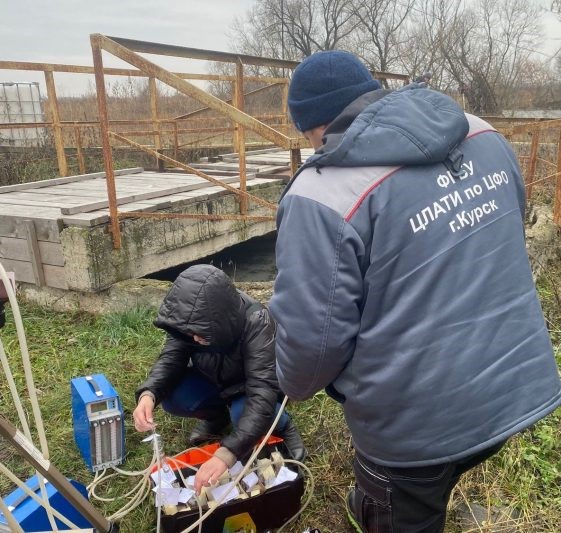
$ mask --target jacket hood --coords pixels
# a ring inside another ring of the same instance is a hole
[[[305,166],[338,166],[342,167],[365,166],[384,166],[425,165],[443,162],[468,134],[469,126],[464,111],[449,97],[439,92],[427,89],[425,84],[411,84],[396,91],[378,90],[364,94],[348,105],[326,130],[323,146],[307,160]]]
[[[228,276],[221,270],[211,265],[196,265],[185,270],[177,277],[161,306],[154,324],[172,335],[182,337],[199,351],[222,350],[230,347],[240,339],[243,330],[244,316],[242,299]],[[204,346],[194,342],[191,338],[193,334],[203,337],[210,345]]]

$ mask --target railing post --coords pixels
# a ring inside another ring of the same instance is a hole
[[[74,133],[76,146],[78,163],[79,169],[80,174],[86,174],[85,160],[82,147],[82,142],[81,135],[80,126],[76,125],[74,128]]]
[[[298,169],[301,164],[301,150],[298,148],[291,148],[290,151],[290,158],[291,176],[294,176]]]
[[[288,135],[288,129],[289,119],[288,112],[289,114],[288,105],[288,94],[289,84],[288,80],[282,85],[282,107],[281,114],[282,112],[282,117],[281,121],[284,126],[283,134]]]
[[[555,188],[554,209],[553,220],[556,225],[561,225],[561,128],[560,128],[558,141],[557,146],[557,155],[556,178],[555,182],[556,184]]]
[[[111,146],[109,135],[109,127],[107,109],[106,92],[100,36],[93,34],[90,38],[92,50],[95,76],[100,129],[103,152],[103,157],[106,176],[106,182],[108,197],[110,220],[114,249],[121,249],[121,235],[117,207],[117,199]]]
[[[53,72],[46,70],[44,73],[46,84],[48,100],[48,104],[52,122],[54,139],[59,171],[60,175],[64,177],[69,175],[67,162],[64,147],[64,141],[57,98]]]
[[[232,145],[234,153],[238,153],[239,149],[238,130],[237,123],[232,120],[233,131],[232,136]],[[234,80],[231,85],[232,99],[232,106],[237,108],[238,102],[238,94],[237,96],[238,85],[236,80]]]
[[[530,159],[528,165],[526,180],[526,196],[527,200],[531,200],[533,186],[532,184],[534,180],[535,173],[537,162],[537,157],[539,144],[540,130],[536,129],[532,133],[532,139],[531,146]]]
[[[162,149],[161,134],[158,112],[158,98],[156,80],[154,77],[149,77],[149,89],[150,105],[151,117],[153,122],[154,136],[154,143],[155,149],[158,153]],[[157,163],[158,163],[162,160],[157,159]],[[161,166],[158,164],[158,169]]]
[[[240,188],[241,191],[246,192],[247,187],[245,144],[245,128],[240,124],[236,122],[237,137],[239,160]],[[244,111],[243,64],[239,58],[236,64],[236,89],[235,93],[236,97],[236,106],[240,111]],[[240,195],[240,215],[247,215],[248,206],[247,197],[244,195]]]
[[[178,125],[177,120],[173,120],[174,136],[174,160],[178,160],[179,143],[178,130]]]

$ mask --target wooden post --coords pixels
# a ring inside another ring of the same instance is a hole
[[[232,121],[233,130],[232,139],[233,152],[238,154],[239,150],[238,129],[238,125],[236,122]],[[238,102],[237,89],[237,85],[238,87],[237,81],[233,81],[231,90],[232,94],[232,105],[237,108]]]
[[[554,209],[554,214],[553,216],[554,224],[561,225],[561,128],[559,132],[559,137],[557,147],[557,164],[556,171],[557,173],[555,182],[556,184],[555,188]]]
[[[282,112],[282,117],[281,121],[284,127],[282,132],[286,135],[288,135],[289,124],[288,95],[289,83],[287,79],[287,82],[283,84],[282,91],[282,107],[281,114]]]
[[[34,276],[35,285],[42,287],[45,285],[45,278],[43,269],[41,256],[37,239],[35,227],[33,220],[26,220],[25,223],[27,243],[28,250]]]
[[[298,148],[292,148],[290,151],[290,157],[291,175],[294,176],[298,169],[301,164],[301,150]]]
[[[114,169],[113,165],[111,144],[110,144],[105,82],[103,64],[100,36],[93,34],[90,38],[92,50],[95,75],[98,108],[99,114],[100,131],[102,143],[104,164],[108,196],[109,212],[114,249],[121,249],[121,235],[117,207],[117,200]]]
[[[51,71],[44,71],[44,73],[46,84],[49,108],[53,130],[54,139],[59,171],[61,177],[68,176],[68,167],[66,157],[64,150],[64,142],[61,124],[53,72]]]
[[[154,137],[154,143],[155,149],[158,153],[162,148],[161,137],[161,132],[158,113],[158,98],[156,80],[154,77],[149,77],[149,89],[150,103],[151,117],[153,121],[153,129],[155,130]],[[159,162],[161,160],[157,160],[158,167],[160,167]]]
[[[240,188],[245,194],[247,187],[246,163],[245,148],[245,128],[240,124],[236,123],[238,148],[239,160]],[[244,111],[243,64],[240,58],[236,63],[236,106],[240,111]],[[243,194],[240,198],[240,215],[247,215],[248,206],[247,197]]]
[[[177,120],[173,120],[174,134],[174,160],[178,160],[179,141],[178,132],[178,125]]]
[[[74,126],[74,133],[76,146],[78,163],[79,169],[80,174],[85,174],[86,172],[85,162],[82,145],[80,126]]]
[[[539,143],[540,131],[536,129],[532,133],[532,139],[531,146],[530,159],[528,165],[526,180],[526,196],[527,200],[531,200],[533,186],[532,183],[534,179],[537,162],[537,158]]]

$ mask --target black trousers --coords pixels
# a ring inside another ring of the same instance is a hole
[[[499,451],[506,442],[502,442],[481,452],[458,461],[429,466],[412,468],[397,468],[378,465],[357,454],[355,455],[354,468],[357,484],[354,490],[349,496],[349,509],[365,533],[439,533],[443,531],[446,519],[446,509],[452,490],[459,480],[462,474],[479,464]]]

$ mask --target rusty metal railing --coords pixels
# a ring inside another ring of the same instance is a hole
[[[0,69],[43,71],[45,79],[49,120],[39,123],[0,123],[0,129],[11,129],[44,127],[52,130],[60,176],[67,176],[69,172],[66,149],[70,137],[76,150],[76,158],[80,173],[86,173],[84,128],[99,128],[106,178],[111,230],[115,249],[121,247],[120,219],[134,217],[205,218],[211,220],[272,220],[275,216],[248,215],[249,201],[274,212],[276,204],[264,200],[247,192],[246,148],[254,143],[255,136],[290,152],[290,166],[293,173],[301,162],[300,147],[308,143],[292,128],[288,115],[288,77],[248,76],[244,74],[244,65],[255,65],[293,70],[299,62],[285,60],[175,46],[94,34],[90,36],[94,67],[71,65],[5,61],[0,61]],[[163,166],[164,162],[201,177],[236,194],[239,199],[239,215],[163,214],[139,212],[120,213],[118,209],[113,162],[113,150],[117,143],[151,155]],[[219,135],[231,134],[231,144],[239,156],[240,188],[235,188],[178,160],[180,148],[196,145],[198,141],[181,142],[180,135],[196,133],[213,142]],[[98,120],[63,120],[56,90],[54,73],[95,74]],[[110,119],[108,115],[108,101],[105,82],[105,76],[148,77],[148,96],[149,118],[121,120]],[[222,75],[175,73],[164,69],[140,55],[142,53],[232,63],[235,67],[235,75]],[[162,119],[159,107],[157,82],[163,83],[201,103],[201,108],[180,116]],[[274,86],[281,87],[280,112],[268,114],[259,113],[247,114],[244,108],[247,97],[261,93]],[[224,81],[232,84],[232,99],[226,103],[186,80]],[[102,54],[103,50],[123,60],[134,68],[104,68]],[[376,78],[393,79],[406,83],[410,80],[406,75],[384,72],[372,72]],[[268,85],[245,93],[244,82],[267,83]],[[173,157],[163,153],[165,139],[172,137]],[[130,137],[141,137],[153,139],[153,145],[138,142]],[[216,113],[217,117],[207,116],[209,111]]]
[[[535,185],[553,184],[553,221],[556,226],[561,226],[561,118],[552,120],[543,120],[499,128],[509,141],[514,142],[521,137],[524,143],[530,136],[530,155],[519,155],[519,160],[524,163],[524,175],[527,201],[533,201]],[[551,160],[540,156],[540,148],[551,147]],[[542,175],[537,176],[538,165],[542,167]],[[550,173],[551,168],[554,172]]]
[[[63,120],[61,107],[55,84],[55,74],[60,73],[83,74],[95,74],[94,67],[86,66],[30,62],[0,61],[0,70],[23,71],[37,71],[43,74],[47,91],[47,98],[45,108],[49,118],[42,122],[10,122],[0,123],[0,131],[7,130],[44,128],[52,131],[59,176],[69,176],[68,152],[64,150],[70,148],[76,150],[76,157],[79,173],[86,173],[84,129],[99,128],[99,120]],[[151,130],[131,130],[128,135],[137,137],[148,136],[153,138],[155,149],[163,144],[162,139],[166,136],[171,139],[170,145],[176,157],[181,147],[200,144],[197,139],[182,143],[179,136],[187,134],[204,133],[205,129],[216,132],[216,136],[232,131],[232,127],[226,127],[217,123],[218,117],[201,117],[201,112],[208,108],[200,109],[181,117],[163,118],[158,114],[157,95],[155,83],[150,80],[148,86],[150,101],[151,119],[109,120],[112,125],[137,127],[143,125],[151,125]],[[250,97],[276,85],[287,86],[288,78],[265,76],[245,76],[245,81],[269,84],[245,95]],[[175,72],[181,79],[191,80],[227,82],[235,85],[236,75],[199,74]],[[109,76],[125,76],[131,78],[147,77],[144,73],[136,69],[104,68],[104,75]],[[285,116],[278,115],[276,119],[279,124],[288,124],[286,113]],[[261,116],[257,113],[256,118],[271,121],[273,117]],[[210,122],[216,124],[210,128],[199,125],[204,123],[207,127]],[[198,50],[199,55],[206,51]],[[209,149],[213,146],[202,146]],[[213,137],[208,136],[201,141]]]
[[[61,105],[56,88],[56,75],[60,73],[90,75],[95,74],[94,66],[88,66],[16,61],[0,61],[0,70],[42,72],[48,92],[45,108],[49,116],[44,122],[12,122],[0,123],[0,134],[5,130],[45,128],[52,132],[59,176],[70,175],[68,157],[76,157],[79,173],[86,173],[86,150],[93,147],[98,148],[99,143],[92,145],[92,127],[96,134],[99,127],[99,120],[64,120],[65,105]],[[172,150],[176,160],[179,150],[184,147],[217,148],[217,138],[228,134],[235,139],[237,134],[233,127],[223,125],[224,117],[201,116],[207,110],[207,106],[178,117],[162,118],[158,110],[158,101],[154,80],[149,80],[148,87],[150,102],[150,119],[108,120],[111,125],[128,125],[136,127],[142,124],[149,124],[151,129],[130,130],[126,136],[142,137],[147,136],[152,139],[154,148],[166,144],[165,149]],[[242,64],[278,67],[289,70],[297,66],[297,62],[189,48],[115,38],[125,46],[135,46],[144,52],[169,54],[212,61],[228,61],[234,64],[240,57]],[[287,98],[288,78],[271,76],[253,76],[243,75],[243,82],[256,82],[267,85],[245,93],[246,100],[276,87],[280,87],[280,111],[274,117],[252,112],[254,117],[286,135],[292,130],[288,116]],[[234,93],[238,81],[236,75],[201,74],[174,72],[181,79],[195,81],[212,81],[231,83]],[[131,68],[103,68],[105,76],[124,76],[130,78],[148,78],[144,72]],[[377,71],[372,74],[381,79],[392,79],[407,83],[409,78],[401,74]],[[246,139],[246,146],[262,147],[262,143]],[[223,141],[221,147],[232,146],[232,142]],[[190,138],[186,141],[180,138],[186,135]],[[209,145],[201,144],[208,140],[212,141]],[[199,134],[201,139],[192,139]],[[73,155],[68,149],[76,150]],[[214,132],[214,135],[200,135]],[[232,105],[236,106],[236,102],[231,100]]]
[[[243,112],[243,62],[254,64],[258,59],[262,65],[264,61],[259,58],[221,53],[202,54],[187,48],[104,36],[97,33],[90,37],[92,47],[103,155],[109,203],[110,222],[114,247],[118,249],[121,245],[121,236],[119,220],[123,216],[118,212],[111,144],[111,139],[117,139],[186,171],[233,192],[240,197],[240,216],[247,221],[253,219],[247,212],[249,200],[275,211],[276,205],[248,193],[245,158],[245,135],[246,127],[277,146],[290,150],[292,163],[295,168],[300,158],[301,138],[291,138],[249,115]],[[155,151],[111,130],[108,118],[106,90],[102,51],[106,51],[133,66],[149,77],[151,92],[150,104],[153,122],[158,126],[157,108],[155,102],[155,84],[157,80],[192,98],[230,120],[234,124],[235,140],[234,145],[239,157],[239,167],[240,185],[239,190],[224,183],[203,172],[161,153],[160,131],[156,131],[155,140]],[[200,58],[234,62],[236,67],[236,77],[233,101],[236,105],[231,105],[208,93],[167,70],[139,55],[140,52],[181,57]],[[270,66],[294,67],[293,62],[283,62],[279,60],[264,60]],[[125,216],[152,216],[148,213],[130,212]],[[220,215],[220,219],[237,219],[238,215]],[[201,215],[181,214],[181,218],[197,218]]]
[[[116,139],[170,164],[201,177],[234,193],[239,197],[240,215],[212,215],[213,219],[273,220],[275,216],[265,217],[248,215],[248,201],[275,211],[277,206],[247,192],[246,157],[246,132],[251,131],[275,145],[289,151],[291,172],[295,172],[301,162],[300,150],[305,140],[300,136],[292,137],[244,112],[244,65],[256,65],[292,69],[297,66],[299,62],[220,52],[204,51],[196,49],[94,34],[90,36],[93,56],[99,114],[108,194],[111,229],[115,248],[121,248],[119,219],[132,216],[153,217],[151,213],[129,212],[125,215],[118,213],[116,197],[113,164],[111,153],[111,140]],[[240,185],[238,189],[226,184],[199,170],[161,153],[161,133],[155,96],[156,80],[163,83],[196,100],[206,108],[213,110],[233,124],[234,150],[238,155]],[[107,52],[133,66],[149,78],[151,112],[155,138],[155,150],[142,145],[123,135],[111,130],[108,115],[102,51]],[[141,53],[226,62],[235,64],[235,78],[231,103],[221,100],[143,57]],[[211,218],[207,215],[177,214],[175,218]],[[286,88],[283,92],[283,114],[287,115]],[[400,79],[407,80],[406,76],[396,75]],[[289,122],[284,119],[284,126]]]

